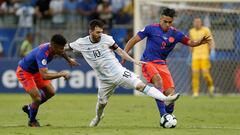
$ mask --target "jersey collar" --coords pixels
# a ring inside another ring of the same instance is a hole
[[[91,38],[89,34],[89,39],[91,43],[95,44],[94,43],[98,43],[98,42],[95,42],[91,40]],[[100,37],[101,38],[101,37]],[[100,40],[101,40],[101,39]]]

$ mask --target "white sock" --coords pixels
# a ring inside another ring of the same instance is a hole
[[[104,109],[106,105],[107,104],[101,104],[98,102],[97,101],[96,110],[96,116],[100,118],[102,116]]]
[[[143,91],[143,93],[145,93],[147,95],[159,100],[164,101],[165,101],[167,97],[160,91],[154,87],[151,87],[147,85],[146,86]]]

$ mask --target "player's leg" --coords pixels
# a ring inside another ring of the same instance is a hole
[[[210,66],[210,61],[206,59],[201,61],[203,62],[201,64],[203,76],[207,83],[208,88],[210,96],[212,97],[214,94],[214,85],[212,77],[210,73],[210,68],[211,64]]]
[[[28,92],[31,96],[33,100],[36,98],[37,98],[37,102],[33,102],[32,104],[26,105],[23,108],[24,112],[28,113],[30,118],[29,125],[30,125],[36,121],[36,117],[38,110],[39,106],[45,102],[54,95],[54,89],[50,82],[50,80],[43,80],[39,73],[37,73],[33,75],[35,86],[34,90],[32,90]],[[37,89],[40,88],[41,90]]]
[[[96,106],[96,115],[92,120],[89,125],[90,127],[94,127],[98,125],[101,120],[104,116],[104,109],[106,106],[108,102],[108,100],[113,93],[116,87],[116,85],[111,83],[107,83],[101,82],[99,81],[98,99]]]
[[[123,71],[123,75],[121,76],[121,80],[119,81],[119,85],[123,87],[128,88],[135,89],[146,94],[147,95],[159,100],[164,101],[169,101],[173,102],[174,101],[178,98],[179,94],[178,94],[171,96],[166,96],[160,91],[154,87],[149,86],[144,83],[139,79],[138,79],[136,75],[130,71],[126,69]]]
[[[55,94],[55,90],[52,84],[50,83],[46,85],[47,86],[42,87],[40,92],[41,96],[41,104],[42,104],[48,100],[48,99],[52,98]]]
[[[198,97],[199,95],[199,83],[200,79],[199,81],[200,73],[200,60],[192,60],[192,83],[193,97]]]
[[[160,73],[159,75],[158,73],[154,75],[152,79],[152,81],[151,81],[154,86],[154,87],[158,88],[159,91],[162,91],[162,79],[160,75]],[[164,114],[168,113],[166,111],[166,106],[164,102],[160,100],[156,99],[155,99],[160,115],[161,118]]]
[[[32,102],[33,103],[29,104],[29,121],[28,125],[32,127],[36,127],[40,126],[40,125],[36,118],[38,111],[38,109],[41,103],[41,97],[38,89],[36,87],[34,88],[33,88],[29,90],[28,89],[28,93],[32,98]]]
[[[162,79],[162,88],[163,94],[167,96],[174,95],[175,91],[175,88],[173,80],[170,72],[167,65],[165,64],[163,65],[158,65],[156,66],[159,74],[160,74],[160,75]],[[171,113],[169,114],[173,113],[174,109],[174,102],[166,102],[162,103],[163,102],[159,103],[159,107],[160,106],[164,107],[165,105],[165,109],[166,113]],[[153,81],[153,82],[155,85],[157,84]],[[161,116],[163,116],[162,113]]]
[[[166,106],[165,108],[167,113],[172,114],[174,110],[175,105],[174,102],[170,103],[165,102]],[[173,95],[175,90],[172,86],[171,88],[169,88],[166,90],[164,92],[165,95]]]
[[[160,107],[161,115],[162,115],[166,114],[165,105],[163,101],[167,101],[172,103],[177,100],[180,95],[178,94],[167,96],[166,96],[158,89],[154,87],[149,86],[144,83],[133,73],[127,70],[126,69],[123,73],[122,77],[119,84],[121,86],[127,88],[135,89],[146,94],[147,95],[152,97],[159,100],[156,100],[160,102],[162,106],[158,106]]]
[[[36,117],[38,110],[39,104],[40,106],[41,98],[39,92],[39,91],[34,80],[33,81],[34,76],[33,74],[26,72],[20,67],[18,67],[16,73],[16,75],[19,81],[23,86],[23,87],[27,93],[31,96],[32,100],[32,103],[28,105],[26,105],[22,108],[24,112],[28,114],[29,121],[28,125],[34,127],[40,126],[37,120],[36,121]]]
[[[170,95],[174,95],[175,91],[175,88],[173,80],[170,72],[167,65],[159,65],[158,68],[157,68],[160,75],[162,79],[163,85],[162,84],[163,90],[164,95],[168,96]],[[173,113],[174,109],[174,102],[165,102],[166,107],[165,108],[167,113],[171,113],[169,114]]]
[[[35,75],[34,73],[34,79],[38,88],[42,90],[40,90],[41,100],[41,104],[42,104],[55,95],[55,90],[53,86],[52,85],[50,80],[45,80],[41,77],[40,73],[36,73]]]
[[[160,91],[163,91],[163,85],[162,83],[163,81],[159,73],[158,68],[157,70],[158,65],[153,63],[147,63],[142,66],[142,71],[143,75],[148,82],[153,84],[155,88],[156,88]],[[156,99],[155,98],[156,102],[160,115],[160,117],[164,115],[165,113],[166,115],[166,107],[165,103],[161,100]]]

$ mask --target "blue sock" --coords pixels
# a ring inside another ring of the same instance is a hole
[[[37,103],[33,102],[30,106],[30,112],[29,110],[30,114],[30,120],[31,122],[36,121],[36,117],[38,110],[39,105]]]
[[[160,115],[161,118],[164,114],[168,113],[166,111],[166,106],[164,102],[156,99],[155,98],[157,105]]]
[[[172,114],[174,110],[174,103],[172,103],[167,106],[166,107],[166,112],[170,114]]]

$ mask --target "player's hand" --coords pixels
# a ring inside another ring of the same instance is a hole
[[[62,78],[63,76],[65,80],[71,79],[70,78],[70,76],[69,72],[65,71],[61,71],[60,73],[62,76]]]
[[[210,36],[205,36],[200,40],[199,44],[204,44],[208,43],[209,44],[212,39],[211,40]]]
[[[146,64],[146,62],[136,60],[135,59],[134,64],[141,66],[142,64]]]
[[[71,67],[74,66],[79,66],[80,65],[75,59],[71,58],[70,57],[69,64]]]

